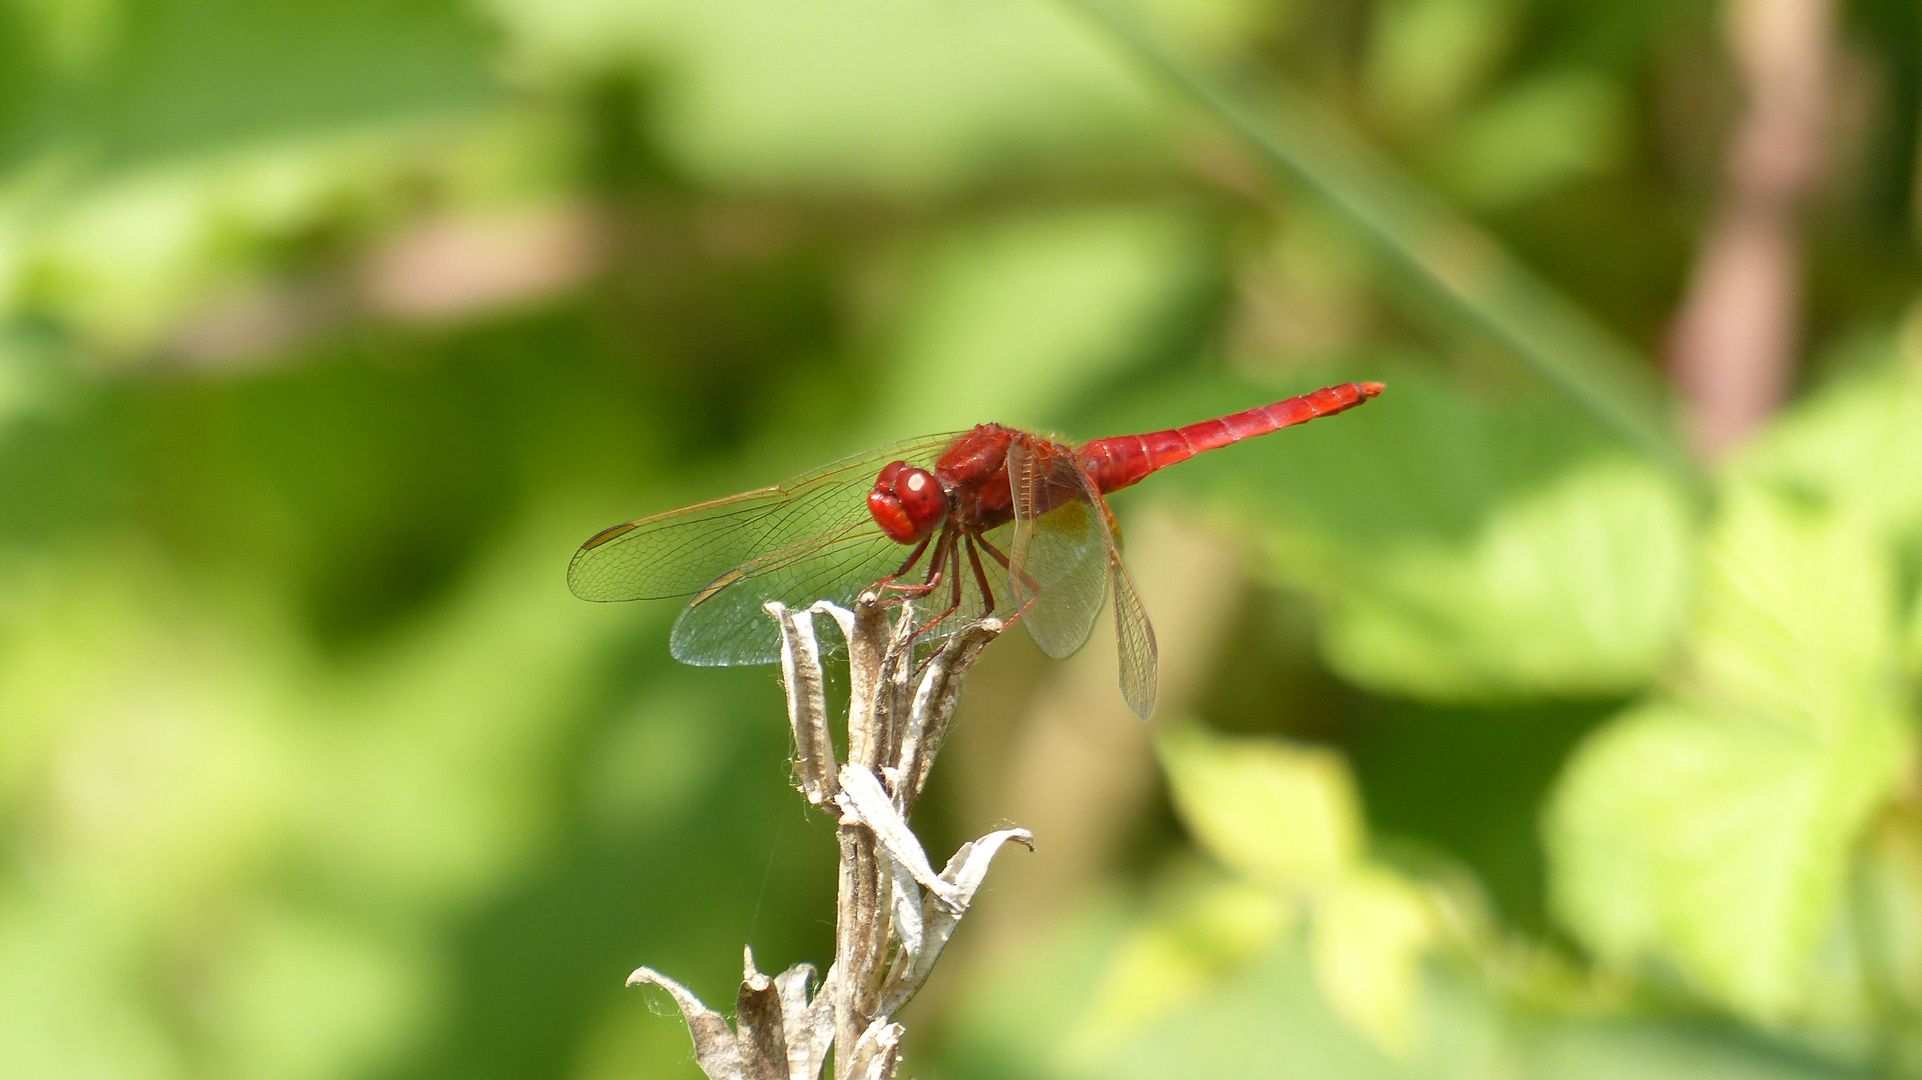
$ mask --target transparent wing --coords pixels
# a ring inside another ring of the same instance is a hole
[[[1088,639],[1107,593],[1113,592],[1122,694],[1132,710],[1145,720],[1152,712],[1158,681],[1158,656],[1152,628],[1121,557],[1109,509],[1069,449],[1048,441],[1016,439],[1009,448],[1008,463],[1015,514],[1011,585],[1030,634],[1047,654],[1062,658],[1079,649]]]
[[[671,653],[680,661],[705,667],[771,663],[778,661],[779,634],[761,606],[773,598],[795,608],[825,599],[846,607],[883,577],[896,573],[913,549],[885,538],[877,529],[861,529],[823,543],[803,559],[778,551],[739,568],[739,576],[725,575],[717,588],[697,594],[676,620],[670,639]],[[923,634],[923,640],[940,640],[996,606],[1007,609],[1007,575],[997,562],[979,552],[971,559],[965,549],[957,548],[958,560],[945,566],[942,585],[914,604],[915,619],[921,622],[945,611],[946,615]],[[932,551],[924,551],[904,581],[921,581],[927,570]],[[1010,526],[986,534],[992,543],[1005,544]],[[831,651],[841,645],[837,635],[824,635],[823,648]],[[980,585],[985,580],[997,603],[988,605]],[[973,560],[981,561],[981,575],[974,573]]]
[[[775,599],[793,608],[828,599],[848,608],[869,586],[899,570],[912,549],[893,542],[875,530],[836,540],[808,559],[779,559],[773,570],[747,564],[738,580],[728,580],[715,592],[700,594],[681,611],[668,644],[679,662],[705,666],[774,663],[780,659],[780,637],[761,605]],[[943,617],[921,635],[921,640],[939,640],[988,613],[1011,611],[1006,571],[984,551],[970,555],[965,546],[956,546],[957,560],[945,562],[940,586],[912,603],[917,624]],[[903,583],[924,580],[932,548],[903,577]],[[986,533],[990,542],[1005,552],[1012,526]],[[822,634],[823,651],[840,649],[838,634]],[[984,579],[995,598],[991,606],[981,588]],[[980,560],[980,576],[974,573],[974,559]]]
[[[770,663],[778,661],[779,633],[762,606],[775,599],[791,607],[804,607],[823,598],[848,607],[859,593],[898,568],[912,549],[893,542],[876,528],[855,528],[836,536],[809,543],[807,552],[799,557],[788,551],[775,552],[730,571],[711,588],[696,594],[676,620],[670,638],[671,655],[684,663],[712,666]]]
[[[1087,497],[1078,463],[1067,448],[1046,441],[1017,438],[1010,443],[1007,459],[1013,502],[1015,527],[1010,554],[1011,586],[1030,635],[1048,656],[1067,657],[1085,644],[1107,595],[1107,541],[1100,511]]]
[[[730,571],[760,559],[769,571],[779,564],[776,554],[795,559],[868,527],[878,537],[864,501],[881,467],[893,459],[930,460],[958,436],[948,433],[890,444],[837,461],[779,484],[642,518],[605,529],[584,543],[570,562],[567,583],[576,596],[593,602],[684,597],[701,592]]]
[[[1152,626],[1115,544],[1109,544],[1109,554],[1111,587],[1113,591],[1121,690],[1124,698],[1133,712],[1144,721],[1150,718],[1158,691],[1158,651]],[[1104,521],[1104,529],[1111,524]]]
[[[958,436],[948,433],[892,444],[841,460],[778,485],[633,521],[603,531],[585,543],[569,563],[568,583],[577,597],[598,601],[693,597],[676,624],[671,646],[677,659],[698,664],[771,663],[776,657],[776,631],[761,607],[770,598],[800,606],[821,598],[849,602],[861,589],[896,569],[910,550],[882,535],[866,508],[866,496],[883,464],[898,458],[926,468]]]

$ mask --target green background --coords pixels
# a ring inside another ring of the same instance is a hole
[[[1008,819],[1037,829],[1039,852],[1009,852],[909,1024],[907,1076],[937,1077],[1796,1077],[1922,1074],[1922,800],[1912,742],[1922,650],[1922,335],[1916,165],[1922,18],[1895,0],[1839,4],[1836,116],[1803,231],[1804,332],[1792,403],[1716,465],[1689,460],[1657,362],[1715,204],[1742,92],[1716,4],[1635,0],[1163,0],[1124,10],[1055,0],[16,0],[0,7],[0,1076],[97,1078],[695,1077],[691,1047],[664,998],[620,983],[645,962],[725,1008],[746,942],[768,970],[831,954],[833,827],[789,789],[782,701],[771,669],[685,669],[665,651],[675,604],[585,605],[565,591],[566,559],[583,538],[616,521],[763,484],[883,441],[990,420],[1089,437],[1182,424],[1350,378],[1389,384],[1365,410],[1196,459],[1114,499],[1143,563],[1145,601],[1192,673],[1143,732],[1093,653],[1059,666],[1010,634],[975,674],[946,769],[916,819],[935,854]],[[1140,791],[1068,819],[1024,820],[1015,782],[1152,741],[1123,764]],[[1066,695],[1096,719],[1077,744],[1023,736]],[[1052,898],[1008,875],[1049,861],[1083,868]],[[1147,577],[1189,542],[1235,557]]]

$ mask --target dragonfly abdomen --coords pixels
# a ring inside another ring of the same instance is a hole
[[[1382,391],[1383,383],[1342,383],[1257,408],[1164,431],[1094,440],[1079,451],[1083,466],[1103,494],[1131,486],[1153,472],[1212,449],[1359,406]]]

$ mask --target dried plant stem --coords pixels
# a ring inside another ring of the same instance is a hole
[[[810,803],[837,812],[840,856],[835,960],[818,990],[808,994],[815,970],[802,963],[772,978],[757,971],[749,949],[733,1027],[680,984],[647,967],[637,969],[627,981],[661,986],[672,995],[688,1024],[700,1067],[713,1080],[818,1080],[832,1046],[835,1080],[887,1080],[897,1073],[902,1027],[891,1018],[924,984],[978,889],[994,856],[1008,839],[1031,846],[1027,830],[1004,829],[963,845],[938,874],[906,822],[945,736],[966,670],[1003,625],[992,617],[965,625],[936,647],[916,638],[911,604],[901,603],[896,617],[870,592],[850,611],[824,601],[799,611],[771,602],[767,611],[780,624],[782,674],[796,747],[794,782]],[[850,690],[847,764],[837,764],[827,720],[821,650],[813,619],[829,614],[846,642]]]

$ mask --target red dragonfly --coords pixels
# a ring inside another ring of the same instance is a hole
[[[1119,553],[1116,525],[1103,497],[1195,454],[1359,406],[1383,391],[1382,383],[1344,383],[1243,412],[1151,434],[1103,438],[1074,447],[1044,436],[993,424],[896,443],[850,457],[776,485],[616,525],[588,539],[571,560],[567,581],[575,596],[594,602],[691,597],[670,633],[672,655],[697,666],[777,662],[779,633],[762,608],[771,599],[799,608],[825,598],[845,606],[870,587],[947,601],[926,631],[935,637],[989,612],[1020,621],[1046,654],[1064,658],[1084,644],[1109,593],[1113,594],[1123,697],[1138,716],[1149,716],[1156,693],[1156,647],[1151,626]]]

